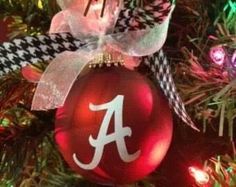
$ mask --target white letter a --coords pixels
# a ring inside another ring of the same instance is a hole
[[[123,127],[123,108],[124,96],[122,95],[118,95],[118,96],[111,101],[111,102],[100,105],[94,105],[90,103],[89,107],[91,111],[96,111],[107,110],[102,123],[96,140],[90,134],[89,141],[90,145],[95,148],[95,152],[94,156],[92,160],[89,164],[85,164],[79,161],[76,154],[74,152],[73,157],[73,159],[76,164],[83,169],[87,170],[91,170],[97,167],[99,164],[103,154],[105,144],[106,145],[113,142],[116,142],[118,152],[121,159],[125,162],[131,162],[137,159],[140,155],[141,151],[139,149],[136,153],[132,154],[129,154],[125,143],[125,137],[128,136],[130,137],[132,135],[132,131],[131,128],[127,127]],[[114,133],[108,134],[108,129],[113,113],[115,118],[114,129]]]

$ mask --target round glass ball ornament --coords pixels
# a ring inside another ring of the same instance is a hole
[[[87,73],[79,77],[72,88],[63,107],[57,110],[55,126],[55,139],[62,155],[69,165],[74,171],[88,179],[97,183],[110,185],[131,183],[142,179],[156,169],[165,156],[170,145],[172,137],[172,117],[168,102],[160,90],[148,79],[138,72],[129,70],[124,67],[107,67],[92,69]]]

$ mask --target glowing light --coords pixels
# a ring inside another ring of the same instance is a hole
[[[235,54],[233,54],[231,62],[234,67],[236,67],[236,49],[234,53]]]
[[[204,185],[208,183],[210,178],[209,177],[208,173],[203,170],[201,170],[197,168],[193,167],[189,167],[189,172],[191,176],[195,179],[196,183],[201,184],[199,185]]]
[[[210,57],[215,64],[220,65],[220,66],[224,64],[226,55],[225,51],[222,46],[214,46],[216,47],[212,47],[210,50]]]
[[[39,9],[43,9],[43,5],[42,0],[39,0],[38,3],[38,7]]]
[[[229,7],[230,9],[233,13],[236,13],[236,2],[232,2],[232,0],[228,0],[228,3],[225,5],[224,10],[225,12]]]

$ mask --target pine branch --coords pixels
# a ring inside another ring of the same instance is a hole
[[[191,29],[191,36],[186,35],[189,41],[184,40],[179,43],[183,57],[178,60],[179,64],[175,66],[176,70],[175,74],[180,92],[186,103],[190,106],[194,105],[195,107],[189,107],[189,111],[195,119],[202,122],[204,131],[218,119],[219,119],[219,135],[223,136],[225,128],[225,125],[229,125],[227,130],[230,137],[233,138],[233,124],[236,116],[236,112],[235,108],[236,104],[235,99],[236,95],[235,78],[234,69],[228,67],[227,64],[223,67],[214,64],[209,57],[209,52],[210,48],[216,45],[226,46],[227,55],[230,55],[230,50],[233,46],[235,40],[234,35],[236,34],[230,24],[231,22],[233,9],[226,11],[224,10],[229,9],[230,0],[224,4],[214,4],[214,9],[219,11],[212,16],[208,13],[211,11],[211,7],[208,12],[205,9],[206,5],[199,6],[193,12],[187,2],[184,6],[187,7],[187,11],[192,15],[192,19],[195,19],[195,22],[189,22],[189,25],[183,26],[187,29]],[[184,32],[182,33],[178,33],[178,37],[182,39],[181,34],[185,34]],[[208,4],[208,8],[212,6],[212,4]],[[234,19],[236,19],[236,15],[234,12]],[[198,16],[202,14],[202,18]]]
[[[49,28],[52,17],[59,11],[59,7],[57,5],[56,0],[24,0],[18,1],[4,0],[0,0],[0,18],[9,18],[12,20],[10,25],[9,26],[9,27],[12,32],[10,35],[10,38],[18,37],[28,35],[36,35],[47,32]]]

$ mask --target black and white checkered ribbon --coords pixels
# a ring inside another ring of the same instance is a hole
[[[185,123],[193,128],[193,129],[198,130],[187,113],[185,107],[185,106],[178,93],[175,85],[171,71],[171,69],[167,58],[162,49],[154,54],[150,56],[147,56],[142,58],[142,62],[146,64],[150,69],[159,83],[159,84],[165,95],[168,99],[170,104],[175,112]]]
[[[65,51],[75,51],[85,44],[79,40],[75,39],[70,33],[66,33],[64,34],[57,34],[34,36],[28,36],[24,38],[20,39],[15,39],[10,42],[6,42],[0,45],[0,76],[23,67],[30,64],[35,64],[39,62],[43,62],[51,60],[57,55]]]
[[[2,76],[10,72],[14,71],[23,67],[30,64],[35,64],[39,62],[49,61],[53,59],[59,54],[65,51],[75,51],[79,49],[86,44],[78,39],[74,38],[70,33],[60,33],[56,34],[35,36],[28,36],[24,38],[20,39],[15,39],[10,42],[6,42],[0,45],[0,75]],[[177,115],[188,125],[195,129],[197,129],[194,125],[191,119],[188,115],[185,108],[184,104],[178,94],[173,80],[168,61],[162,50],[160,50],[154,54],[146,57],[142,57],[142,61],[148,66],[155,76],[159,83],[161,88],[168,99],[170,104],[173,108]],[[163,3],[168,2],[168,0],[164,0],[159,4],[149,5],[148,10],[150,10],[148,13],[146,10],[146,16],[144,10],[140,9],[131,9],[127,8],[121,11],[117,24],[115,28],[115,33],[123,31],[135,30],[139,29],[148,28],[152,27],[156,22],[163,20],[166,14],[168,14],[168,8],[163,9]],[[136,26],[134,27],[131,26],[131,18],[136,19]],[[155,14],[152,12],[158,10],[160,14]]]

